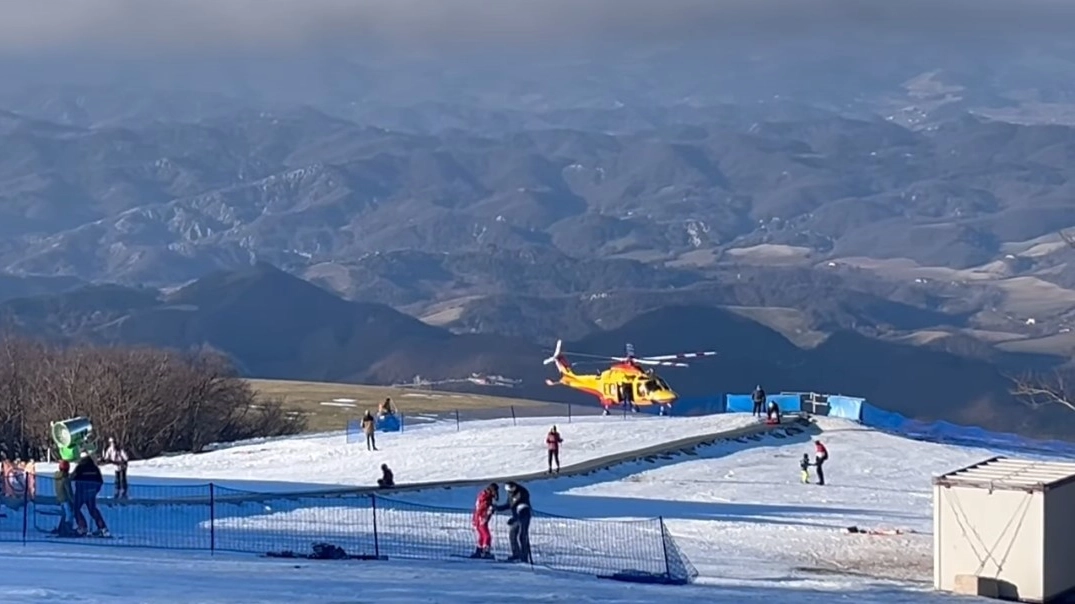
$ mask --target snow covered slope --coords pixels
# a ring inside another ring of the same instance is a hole
[[[205,603],[290,601],[296,603],[346,597],[350,588],[377,602],[465,602],[531,594],[539,602],[552,590],[573,601],[648,602],[663,596],[686,602],[758,601],[785,598],[802,602],[843,601],[888,603],[958,601],[927,592],[931,566],[931,476],[994,455],[992,450],[918,441],[872,430],[846,420],[819,418],[820,437],[830,450],[826,486],[799,483],[798,459],[813,449],[809,433],[729,441],[696,449],[693,453],[663,456],[578,477],[529,484],[537,511],[573,517],[608,520],[663,517],[679,546],[701,572],[698,586],[680,589],[628,586],[511,568],[475,566],[479,564],[356,563],[341,578],[336,563],[300,562],[301,572],[285,573],[295,563],[237,558],[224,561],[169,555],[154,563],[108,548],[112,562],[81,561],[79,572],[129,577],[136,583],[142,574],[209,577],[190,594]],[[514,427],[509,420],[445,426],[437,425],[378,437],[384,451],[368,454],[362,445],[346,445],[342,434],[251,443],[201,455],[187,455],[142,462],[132,467],[132,479],[151,483],[180,478],[203,482],[210,480],[290,480],[326,484],[369,484],[381,462],[388,462],[403,480],[478,478],[542,470],[544,460],[542,437],[551,422],[522,421]],[[750,416],[730,414],[698,418],[586,418],[560,426],[565,438],[564,464],[752,423]],[[473,503],[473,489],[439,489],[422,493],[400,493],[397,497],[414,503],[467,508]],[[68,596],[54,588],[33,592],[31,574],[0,586],[0,602],[35,602]],[[218,519],[219,529],[239,540],[243,527],[280,526],[283,516],[271,514]],[[314,531],[334,517],[334,503],[310,503],[287,513]],[[167,589],[146,587],[152,597],[123,599],[106,589],[99,601],[166,601]],[[847,535],[848,526],[899,531],[899,535]],[[233,587],[239,575],[258,577],[249,596]],[[419,591],[444,590],[423,600]],[[384,571],[410,580],[384,579]],[[431,515],[429,526],[440,525]]]
[[[54,604],[58,602],[78,602],[82,604],[251,604],[255,603],[322,604],[337,602],[375,602],[379,604],[471,604],[475,602],[559,603],[646,604],[672,600],[686,604],[769,604],[776,602],[823,604],[840,601],[861,604],[947,604],[960,601],[946,596],[915,592],[884,585],[872,585],[866,590],[849,590],[820,581],[804,592],[773,583],[715,589],[708,587],[667,587],[626,584],[524,569],[508,565],[473,563],[363,562],[351,563],[294,561],[197,554],[177,554],[155,551],[0,544],[0,558],[18,561],[18,572],[7,573],[0,585],[0,602],[7,604]]]
[[[412,428],[401,433],[377,433],[378,452],[367,452],[364,443],[347,444],[344,432],[249,443],[197,455],[179,455],[131,463],[130,476],[132,483],[161,484],[164,477],[202,483],[210,481],[238,488],[270,491],[309,490],[311,486],[373,485],[380,474],[380,465],[385,462],[394,470],[397,482],[419,482],[468,478],[479,479],[545,470],[545,432],[559,420],[520,419],[517,426],[510,420],[464,422],[458,431],[454,421]],[[564,440],[561,462],[566,465],[684,438],[743,427],[755,421],[747,414],[727,414],[687,418],[666,418],[647,416],[574,417],[571,423],[557,424]]]
[[[679,546],[701,572],[700,582],[742,585],[774,579],[786,585],[810,586],[820,577],[838,575],[851,586],[861,583],[854,576],[894,579],[909,584],[926,584],[931,578],[931,476],[992,456],[989,450],[923,442],[877,432],[847,420],[818,418],[822,438],[830,452],[825,486],[800,483],[798,461],[804,453],[814,454],[810,435],[715,444],[671,459],[619,466],[594,475],[532,484],[535,509],[552,514],[599,519],[663,517]],[[421,502],[466,506],[473,494],[440,492],[407,496]],[[850,535],[844,530],[851,525],[867,529],[900,530],[906,535]]]

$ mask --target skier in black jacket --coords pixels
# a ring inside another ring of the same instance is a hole
[[[507,482],[506,487],[508,495],[508,501],[504,504],[497,506],[498,511],[511,510],[512,516],[508,522],[510,528],[509,533],[512,554],[506,561],[513,562],[526,562],[532,564],[529,530],[532,513],[529,491],[524,487],[514,482]]]
[[[80,510],[84,505],[97,528],[94,535],[100,537],[109,537],[109,532],[103,517],[97,506],[97,496],[103,485],[103,479],[100,469],[92,458],[84,452],[75,467],[71,475],[71,481],[74,501],[72,506],[78,532],[82,535],[86,535],[88,531],[87,523]]]

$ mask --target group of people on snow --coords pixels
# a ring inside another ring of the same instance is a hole
[[[529,490],[516,482],[510,481],[504,484],[508,499],[503,504],[498,503],[500,494],[499,486],[496,482],[488,485],[477,494],[472,519],[477,538],[477,544],[472,558],[490,559],[494,557],[492,553],[492,535],[489,524],[496,512],[510,511],[511,515],[508,521],[511,555],[506,561],[532,563],[532,555],[529,536],[532,517],[532,508]],[[545,442],[547,453],[547,473],[551,474],[560,472],[559,452],[564,439],[554,424],[546,435]]]
[[[504,485],[508,496],[506,502],[499,504],[499,484],[491,483],[478,493],[472,519],[477,535],[477,546],[470,558],[493,559],[492,548],[492,534],[489,524],[496,512],[510,511],[511,515],[508,521],[511,556],[505,561],[533,563],[529,535],[532,512],[529,489],[513,481],[509,481]]]
[[[361,420],[361,429],[364,434],[367,450],[372,451],[377,451],[376,441],[377,419],[378,417],[382,419],[396,414],[390,396],[378,405],[378,415],[375,417],[371,411],[367,409],[364,414]]]
[[[96,527],[93,535],[101,537],[109,536],[107,525],[97,505],[97,497],[104,483],[101,470],[90,454],[83,452],[72,471],[68,460],[61,460],[54,476],[55,498],[61,509],[61,518],[54,533],[61,537],[84,536],[88,534],[88,524],[81,510],[85,508]]]
[[[103,475],[99,466],[90,453],[83,451],[73,470],[69,461],[61,460],[53,477],[55,497],[61,509],[60,521],[54,533],[60,536],[84,536],[89,534],[89,526],[82,511],[84,508],[97,529],[91,534],[101,537],[110,537],[108,528],[97,504],[97,499],[104,483]],[[114,466],[113,498],[118,499],[128,499],[129,489],[127,475],[130,457],[125,447],[117,443],[114,437],[109,437],[107,447],[102,457],[102,463]]]
[[[96,536],[109,536],[108,528],[97,504],[97,500],[104,483],[102,472],[93,456],[84,451],[73,465],[69,460],[60,460],[53,475],[54,501],[58,508],[59,523],[51,532],[59,536],[76,537],[92,534]],[[0,477],[2,481],[4,498],[9,501],[33,501],[39,505],[45,502],[37,488],[37,465],[35,460],[20,461],[8,460],[5,455],[0,462]],[[114,438],[108,438],[108,446],[101,459],[102,464],[113,465],[115,473],[114,496],[117,500],[128,498],[127,470],[130,457],[125,448],[117,443]],[[95,530],[91,532],[84,511],[95,524]]]
[[[780,424],[782,417],[781,410],[778,404],[775,400],[769,400],[767,405],[767,395],[764,389],[758,384],[752,394],[753,411],[752,412],[753,416],[760,418],[764,412],[766,417],[765,422],[768,424]]]
[[[814,461],[811,462],[808,453],[804,453],[800,461],[801,475],[801,480],[805,484],[810,482],[810,467],[814,467],[818,482],[816,483],[822,486],[825,484],[825,480],[823,467],[829,456],[827,448],[819,439],[814,439],[815,453]]]

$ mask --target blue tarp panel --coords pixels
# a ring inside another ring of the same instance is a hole
[[[771,395],[767,396],[767,403],[774,400],[780,408],[782,413],[796,413],[802,410],[801,399],[800,395],[796,394],[781,394],[777,395]]]
[[[693,397],[681,398],[676,401],[673,406],[673,414],[683,416],[688,416],[717,414],[726,412],[726,403],[722,396],[711,396],[709,397]]]
[[[730,394],[726,396],[726,403],[725,408],[727,413],[751,413],[753,410],[753,404],[751,395]]]
[[[841,395],[831,395],[828,397],[829,411],[828,416],[861,421],[863,414],[863,408],[865,404],[865,400],[861,398],[843,396]]]
[[[900,414],[884,410],[865,402],[861,405],[860,412],[860,422],[867,426],[889,430],[899,430],[907,423],[907,419]]]
[[[729,413],[751,413],[753,410],[753,404],[752,395],[748,394],[743,395],[735,394],[730,394],[726,396],[725,410]],[[780,408],[782,413],[791,412],[793,413],[801,411],[801,398],[797,395],[777,394],[779,395],[767,395],[767,401],[775,401]]]
[[[398,414],[384,415],[379,415],[376,419],[376,430],[383,432],[397,432],[401,431],[401,420]]]

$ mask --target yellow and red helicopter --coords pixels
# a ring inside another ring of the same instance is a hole
[[[543,361],[545,365],[554,364],[561,375],[559,380],[545,380],[549,386],[562,385],[597,397],[604,408],[604,414],[608,415],[611,407],[621,405],[635,412],[641,411],[639,407],[657,405],[661,415],[665,415],[679,397],[668,384],[649,367],[655,366],[678,367],[689,367],[683,360],[713,356],[717,353],[710,351],[643,357],[635,357],[633,344],[626,344],[626,356],[618,357],[572,353],[575,356],[614,362],[610,367],[596,374],[580,374],[575,372],[562,349],[562,340],[558,340],[553,355]]]

